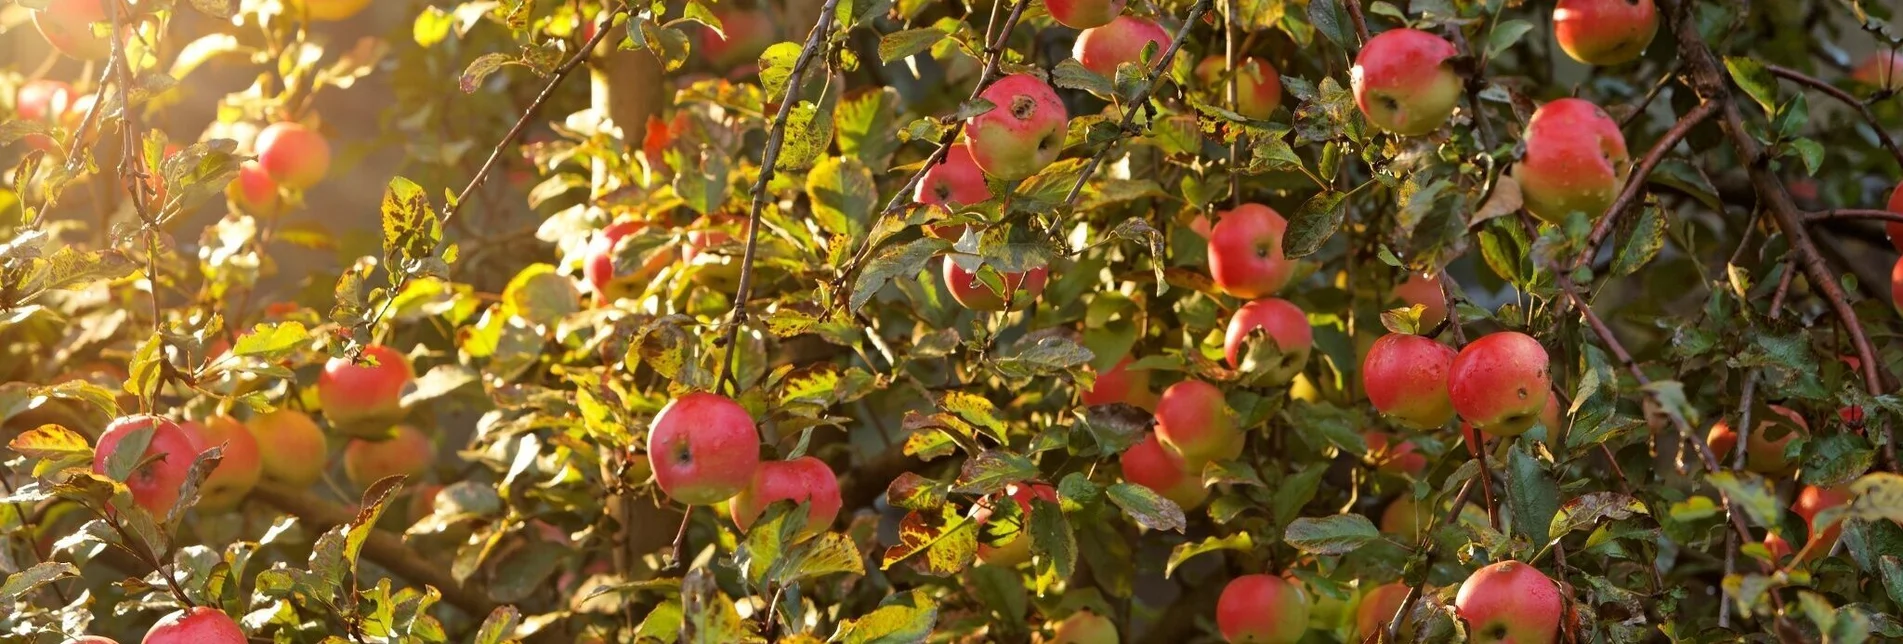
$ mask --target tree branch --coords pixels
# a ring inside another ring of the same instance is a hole
[[[1651,147],[1628,177],[1619,195],[1601,216],[1580,254],[1573,262],[1571,268],[1576,270],[1592,260],[1603,242],[1611,233],[1618,219],[1640,200],[1648,177],[1665,156],[1697,125],[1714,115],[1718,110],[1718,103],[1704,102],[1685,114]]]
[[[1774,75],[1817,90],[1856,109],[1872,130],[1882,146],[1888,150],[1901,168],[1903,168],[1903,150],[1888,133],[1885,127],[1862,100],[1822,80],[1792,69],[1768,63],[1763,66]]]
[[[1066,206],[1074,205],[1084,186],[1106,159],[1119,142],[1137,131],[1134,126],[1135,117],[1140,113],[1158,86],[1159,79],[1168,72],[1171,62],[1187,38],[1191,29],[1211,7],[1213,0],[1199,0],[1189,11],[1183,23],[1174,35],[1172,43],[1153,63],[1145,78],[1145,85],[1128,103],[1119,122],[1117,135],[1105,144],[1090,160],[1068,193],[1064,202]]]
[[[1836,220],[1879,220],[1887,222],[1903,223],[1903,213],[1882,210],[1868,209],[1833,209],[1823,211],[1804,213],[1804,221],[1809,224],[1816,224]]]

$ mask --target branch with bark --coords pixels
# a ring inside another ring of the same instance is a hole
[[[1199,0],[1189,11],[1183,23],[1177,30],[1169,47],[1161,53],[1153,63],[1142,88],[1127,104],[1119,121],[1117,135],[1093,156],[1067,194],[1064,204],[1068,206],[1074,205],[1084,186],[1120,142],[1138,131],[1134,124],[1137,115],[1143,112],[1148,101],[1155,91],[1162,76],[1168,72],[1171,62],[1187,38],[1190,30],[1212,6],[1212,0]]]

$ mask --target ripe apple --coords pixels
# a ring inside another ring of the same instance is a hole
[[[1521,161],[1513,167],[1513,176],[1521,186],[1526,211],[1544,220],[1557,224],[1563,223],[1571,212],[1584,212],[1593,222],[1601,217],[1616,197],[1627,174],[1629,157],[1624,139],[1616,122],[1600,107],[1584,99],[1564,98],[1542,105],[1529,120],[1523,137],[1526,151]]]
[[[975,311],[1006,311],[1006,302],[1003,297],[977,278],[975,273],[964,268],[951,255],[943,259],[943,277],[953,299],[966,308]],[[1027,307],[1040,296],[1047,282],[1048,272],[1047,267],[1038,267],[1022,273],[1000,273],[1004,286],[1012,292],[1011,309],[1020,310]]]
[[[117,641],[107,637],[94,635],[85,635],[69,640],[64,644],[118,644]]]
[[[1408,278],[1393,288],[1393,296],[1409,307],[1417,304],[1425,307],[1419,321],[1421,329],[1432,329],[1446,320],[1448,304],[1438,276],[1431,276],[1424,273],[1410,272]]]
[[[1788,541],[1774,532],[1767,534],[1763,542],[1764,546],[1769,552],[1774,562],[1780,562],[1794,553]]]
[[[200,451],[190,435],[171,420],[149,415],[132,415],[116,419],[102,432],[95,448],[92,471],[104,475],[119,443],[135,431],[149,427],[152,431],[147,447],[135,461],[146,464],[133,470],[124,483],[129,489],[134,501],[161,521],[177,502],[180,488],[186,480],[192,463]]]
[[[1072,614],[1057,625],[1049,644],[1119,644],[1120,638],[1115,625],[1108,617],[1096,614],[1086,608]],[[1117,5],[1123,4],[1118,0]]]
[[[671,400],[653,419],[647,440],[649,459],[657,485],[673,500],[688,505],[711,505],[732,498],[751,483],[760,464],[759,453],[760,436],[752,418],[744,408],[727,397],[712,393],[696,392]]]
[[[1217,220],[1210,231],[1207,251],[1211,274],[1216,285],[1231,296],[1247,299],[1266,297],[1281,289],[1293,277],[1295,262],[1284,257],[1282,249],[1286,220],[1273,209],[1261,204],[1247,203],[1217,214]]]
[[[311,21],[340,21],[345,20],[357,14],[370,4],[371,0],[302,0],[306,10],[305,14]]]
[[[710,62],[713,69],[729,68],[756,62],[764,51],[779,40],[777,25],[763,10],[719,9],[713,12],[721,20],[724,36],[711,28],[704,29],[701,33],[698,56]]]
[[[1010,535],[1009,540],[995,545],[980,542],[977,548],[977,555],[980,561],[996,566],[1013,567],[1031,560],[1031,537],[1023,527],[1029,525],[1032,499],[1037,498],[1056,504],[1059,500],[1054,487],[1041,483],[1030,482],[1007,485],[1003,492],[986,497],[973,506],[971,514],[974,521],[981,526],[987,524],[993,516],[995,505],[1008,498],[1015,502],[1019,513],[1016,533],[1003,532]]]
[[[1903,257],[1900,257],[1897,263],[1893,265],[1891,290],[1893,299],[1893,307],[1900,312],[1903,312]]]
[[[1350,71],[1351,85],[1359,108],[1372,125],[1402,136],[1418,136],[1437,130],[1451,115],[1462,93],[1462,82],[1448,60],[1457,54],[1456,48],[1446,40],[1423,31],[1407,28],[1387,30],[1367,41]]]
[[[241,165],[236,177],[227,185],[226,194],[231,203],[244,212],[257,216],[273,216],[279,213],[281,203],[279,197],[276,183],[262,165],[255,160],[246,160]]]
[[[1569,56],[1585,64],[1605,66],[1622,64],[1637,59],[1654,38],[1660,19],[1653,0],[1558,0],[1553,13],[1554,34],[1560,46]]]
[[[1354,630],[1349,641],[1354,642],[1363,641],[1386,629],[1396,612],[1400,610],[1410,589],[1406,584],[1395,582],[1382,585],[1369,590],[1360,598],[1355,610]]]
[[[1823,488],[1816,486],[1805,486],[1798,494],[1793,505],[1793,510],[1804,519],[1810,534],[1809,541],[1820,544],[1812,547],[1812,553],[1820,555],[1827,552],[1841,534],[1842,526],[1842,519],[1819,525],[1817,518],[1824,510],[1845,505],[1852,500],[1853,495],[1843,488]]]
[[[1133,361],[1127,355],[1110,369],[1098,375],[1091,389],[1080,396],[1083,405],[1103,405],[1121,402],[1148,409],[1154,409],[1158,397],[1150,390],[1150,370],[1131,371],[1127,367]]]
[[[1199,464],[1194,468],[1179,454],[1159,441],[1154,432],[1121,454],[1120,461],[1124,478],[1129,482],[1148,488],[1160,496],[1170,500],[1186,511],[1201,505],[1208,496],[1208,491],[1203,483]]]
[[[1103,26],[1109,24],[1123,12],[1127,0],[1047,0],[1045,4],[1052,18],[1059,23],[1073,29],[1084,30]]]
[[[1252,56],[1239,58],[1236,71],[1237,97],[1234,111],[1251,119],[1263,120],[1270,117],[1280,102],[1282,90],[1278,71],[1268,61]],[[1195,76],[1218,97],[1226,98],[1227,82],[1224,75],[1227,70],[1227,60],[1222,56],[1208,56],[1195,67]]]
[[[42,79],[25,82],[17,91],[15,105],[15,114],[18,118],[55,124],[62,120],[69,111],[79,95],[70,84],[59,81]]]
[[[325,177],[331,162],[331,152],[329,144],[319,132],[300,123],[287,121],[272,124],[261,131],[254,143],[258,161],[273,180],[284,187],[300,190],[312,187]]]
[[[1418,452],[1413,442],[1403,440],[1393,444],[1395,438],[1386,432],[1370,431],[1363,434],[1371,457],[1378,471],[1394,474],[1419,475],[1427,466],[1426,455]]]
[[[1300,589],[1283,578],[1267,574],[1251,574],[1238,577],[1229,582],[1219,598],[1216,616],[1219,630],[1227,641],[1269,644],[1293,644],[1302,638],[1308,626],[1308,600]]]
[[[627,236],[645,229],[649,224],[641,220],[623,219],[609,225],[596,233],[589,242],[583,267],[584,277],[604,302],[636,294],[664,268],[674,260],[673,252],[654,252],[640,266],[625,274],[617,274],[615,263],[615,246]]]
[[[968,144],[973,160],[986,175],[1005,180],[1023,179],[1037,173],[1056,159],[1062,149],[1067,128],[1068,114],[1061,100],[1048,84],[1034,75],[1019,73],[1002,77],[979,95],[993,104],[994,108],[969,120],[966,129]]]
[[[1530,564],[1514,561],[1503,561],[1479,569],[1463,582],[1456,597],[1456,614],[1467,623],[1470,641],[1477,643],[1518,644],[1552,644],[1557,640],[1560,620],[1565,608],[1558,585]]]
[[[751,224],[745,216],[721,214],[702,217],[691,225],[681,248],[681,260],[694,270],[690,278],[697,284],[723,292],[735,292],[739,281],[745,245]],[[716,253],[723,245],[728,247]]]
[[[956,206],[979,204],[991,199],[993,195],[985,182],[985,175],[974,160],[970,142],[962,139],[948,148],[942,162],[931,167],[922,176],[915,190],[914,198],[917,203]],[[956,235],[938,235],[955,239]]]
[[[1425,511],[1415,499],[1407,493],[1403,493],[1384,508],[1379,523],[1379,530],[1384,533],[1393,534],[1401,538],[1404,543],[1412,543],[1419,540],[1425,527],[1432,525],[1435,519],[1430,512]]]
[[[200,451],[219,446],[224,448],[222,460],[201,484],[197,508],[204,512],[223,512],[235,508],[257,483],[263,470],[259,446],[253,434],[240,422],[229,416],[220,415],[209,418],[204,423],[184,422],[178,424],[194,441]]]
[[[1903,222],[1885,222],[1885,229],[1893,245],[1898,251],[1903,252]],[[1891,212],[1903,213],[1903,183],[1899,183],[1897,187],[1892,192],[1887,204],[1887,210]]]
[[[401,396],[413,383],[414,373],[408,358],[393,348],[382,345],[370,345],[363,350],[364,364],[356,364],[347,356],[332,358],[327,362],[317,384],[319,403],[327,416],[342,430],[359,425],[371,425],[396,422],[404,415]],[[345,431],[354,435],[359,432]]]
[[[434,446],[429,437],[413,426],[399,424],[393,438],[375,441],[356,438],[350,440],[344,451],[344,467],[347,478],[359,489],[366,489],[381,479],[397,475],[407,475],[413,480],[427,472],[434,459]]]
[[[171,613],[163,617],[150,628],[143,640],[144,644],[244,644],[248,641],[243,631],[233,619],[216,609],[206,606],[198,606]]]
[[[81,60],[95,60],[107,57],[112,50],[112,42],[107,38],[96,35],[92,28],[93,23],[109,23],[112,19],[107,10],[106,0],[51,0],[44,8],[32,11],[32,19],[36,27],[47,42],[62,53],[70,57]]]
[[[256,441],[262,476],[265,480],[277,482],[299,489],[308,488],[322,478],[326,463],[328,447],[325,435],[315,422],[304,412],[288,409],[279,410],[253,417],[247,426]]]
[[[1891,90],[1903,90],[1903,51],[1883,49],[1874,53],[1855,69],[1852,75],[1853,79],[1865,84]]]
[[[1298,307],[1286,300],[1269,297],[1252,301],[1239,308],[1231,317],[1225,336],[1225,354],[1228,364],[1233,368],[1241,368],[1252,359],[1266,358],[1267,354],[1246,356],[1242,354],[1247,340],[1259,330],[1273,340],[1279,354],[1266,363],[1256,362],[1252,364],[1254,384],[1285,384],[1306,365],[1312,346],[1312,331],[1305,313]]]
[[[1360,378],[1370,401],[1378,411],[1403,425],[1419,430],[1443,426],[1455,415],[1450,397],[1448,374],[1457,356],[1454,349],[1424,336],[1390,333],[1374,341],[1364,360]]]
[[[1201,464],[1209,460],[1237,458],[1243,448],[1244,436],[1229,412],[1222,390],[1201,380],[1187,379],[1170,386],[1163,393],[1157,404],[1155,434],[1161,442],[1180,454],[1198,470],[1191,473],[1199,478]]]
[[[1106,78],[1114,79],[1119,65],[1126,63],[1142,65],[1144,51],[1152,42],[1156,46],[1150,64],[1155,64],[1172,42],[1171,35],[1153,20],[1128,16],[1118,16],[1107,24],[1084,30],[1078,35],[1073,48],[1073,57],[1085,68]]]
[[[1458,352],[1448,372],[1448,391],[1454,410],[1480,430],[1494,436],[1516,436],[1530,429],[1547,405],[1551,387],[1547,353],[1537,340],[1520,332],[1506,331],[1489,334],[1474,341]]]
[[[772,461],[760,463],[749,485],[734,496],[729,505],[731,518],[742,533],[746,532],[770,504],[781,501],[805,502],[810,504],[804,529],[800,533],[802,539],[817,536],[830,528],[842,505],[838,481],[835,474],[825,462],[812,455],[785,461]]]
[[[1746,448],[1746,470],[1769,475],[1778,475],[1789,471],[1793,465],[1784,455],[1785,446],[1800,433],[1809,433],[1808,424],[1799,414],[1783,406],[1770,405],[1771,410],[1783,416],[1796,426],[1796,430],[1781,427],[1773,429],[1778,424],[1770,419],[1760,420],[1755,431],[1751,432]],[[1721,419],[1708,431],[1707,444],[1723,463],[1730,462],[1730,456],[1737,443],[1737,435],[1725,419]],[[1766,435],[1775,431],[1783,433],[1774,440]]]

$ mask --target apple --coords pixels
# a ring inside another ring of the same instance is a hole
[[[1769,405],[1770,409],[1786,418],[1797,427],[1794,431],[1788,428],[1773,429],[1778,423],[1769,419],[1761,420],[1750,436],[1746,446],[1746,470],[1769,475],[1778,475],[1788,472],[1794,465],[1784,455],[1785,446],[1800,433],[1808,433],[1809,429],[1806,421],[1794,411],[1779,405]],[[1737,443],[1737,435],[1725,419],[1721,419],[1708,431],[1707,444],[1722,463],[1729,463],[1731,454]],[[1782,432],[1781,436],[1773,440],[1766,436],[1773,431]]]
[[[1558,0],[1553,13],[1553,29],[1558,44],[1570,56],[1581,63],[1603,66],[1623,64],[1638,58],[1652,41],[1659,27],[1659,16],[1653,0]]]
[[[657,484],[672,500],[689,505],[711,505],[732,498],[750,484],[760,466],[758,430],[747,410],[726,396],[697,391],[672,400],[653,419],[647,439],[649,460]]]
[[[1119,644],[1120,638],[1114,622],[1106,616],[1098,615],[1087,609],[1081,609],[1059,622],[1054,631],[1053,639],[1049,640],[1049,644]],[[1118,0],[1117,5],[1123,4]]]
[[[1156,436],[1162,443],[1181,455],[1200,470],[1201,464],[1209,460],[1237,458],[1243,447],[1244,435],[1229,412],[1222,390],[1201,380],[1187,379],[1170,386],[1163,393],[1156,406]]]
[[[1817,544],[1811,547],[1813,555],[1820,555],[1827,552],[1840,536],[1842,528],[1842,518],[1820,526],[1817,519],[1824,510],[1845,505],[1851,501],[1854,496],[1845,488],[1823,488],[1816,486],[1805,486],[1798,494],[1793,505],[1793,511],[1803,518],[1810,533],[1809,542]]]
[[[762,10],[728,9],[714,10],[714,14],[722,23],[721,33],[710,28],[702,29],[697,58],[707,60],[714,69],[732,68],[751,63],[757,64],[757,60],[768,48],[779,40],[778,29],[773,19]]]
[[[1420,329],[1431,329],[1441,324],[1447,318],[1448,304],[1439,277],[1417,272],[1410,272],[1407,278],[1392,289],[1393,296],[1407,306],[1420,305],[1425,306],[1419,321]]]
[[[985,182],[985,175],[976,163],[968,140],[962,140],[947,148],[943,161],[931,167],[921,176],[914,194],[915,201],[921,204],[946,206],[948,210],[960,206],[975,205],[989,200],[994,196]],[[929,227],[927,233],[940,238],[956,239],[963,234],[964,225],[950,225]]]
[[[1249,203],[1218,213],[1216,222],[1210,231],[1207,251],[1211,275],[1216,285],[1231,296],[1247,299],[1266,297],[1281,289],[1293,277],[1295,262],[1284,257],[1282,246],[1286,220],[1273,209],[1261,204]]]
[[[1394,474],[1419,475],[1427,466],[1427,456],[1419,452],[1413,442],[1402,440],[1395,444],[1396,438],[1385,432],[1370,431],[1363,434],[1370,456],[1378,471]]]
[[[112,19],[107,10],[106,0],[51,0],[45,7],[31,12],[33,23],[45,40],[56,49],[67,56],[81,60],[94,60],[106,58],[110,53],[113,45],[110,39],[96,35],[92,27],[93,23],[109,23]]]
[[[1794,553],[1788,541],[1773,531],[1765,536],[1763,544],[1770,554],[1773,562],[1780,562]]]
[[[792,460],[760,463],[749,485],[734,496],[729,504],[730,516],[741,532],[746,532],[772,502],[788,501],[809,503],[806,524],[800,534],[802,539],[817,536],[830,528],[842,506],[838,481],[834,472],[824,461],[812,456],[803,456]]]
[[[394,436],[386,440],[351,439],[346,446],[343,459],[346,476],[358,489],[366,489],[378,481],[391,476],[404,475],[414,479],[426,473],[434,460],[435,448],[429,437],[413,426],[399,424]]]
[[[1300,640],[1306,631],[1308,623],[1308,600],[1299,588],[1280,577],[1267,574],[1251,574],[1238,577],[1228,583],[1219,597],[1216,617],[1219,630],[1227,641],[1267,644],[1292,644]]]
[[[1157,434],[1151,433],[1121,454],[1120,463],[1124,478],[1129,482],[1146,487],[1160,496],[1170,500],[1186,511],[1201,505],[1209,493],[1203,483],[1199,466],[1193,469],[1184,457],[1158,440]]]
[[[1526,210],[1540,219],[1562,225],[1571,212],[1584,212],[1593,222],[1602,216],[1615,199],[1625,179],[1629,157],[1624,139],[1617,122],[1598,106],[1584,99],[1566,98],[1543,104],[1529,120],[1523,136],[1526,154],[1513,169],[1513,175],[1521,187]]]
[[[1386,630],[1396,612],[1400,610],[1410,589],[1406,584],[1395,582],[1375,587],[1367,591],[1359,600],[1355,609],[1354,620],[1354,629],[1348,642],[1359,642]]]
[[[1900,257],[1897,263],[1893,265],[1892,276],[1891,292],[1893,299],[1893,307],[1900,312],[1903,312],[1903,257]]]
[[[1006,567],[1013,567],[1031,560],[1031,538],[1024,528],[1028,524],[1032,510],[1031,503],[1035,497],[1055,504],[1059,500],[1054,487],[1041,483],[1032,482],[1008,484],[1003,492],[986,497],[972,507],[971,518],[981,526],[988,523],[993,516],[995,505],[1009,497],[1016,505],[1019,513],[1018,526],[1001,532],[1010,535],[1008,540],[994,545],[982,542],[978,543],[977,552],[978,559],[988,564]]]
[[[1449,62],[1458,52],[1447,40],[1410,27],[1387,30],[1368,40],[1358,55],[1350,72],[1350,81],[1359,108],[1373,126],[1403,136],[1417,136],[1435,131],[1450,117],[1462,93],[1462,82]]]
[[[258,161],[273,181],[287,188],[301,190],[312,187],[324,178],[331,164],[331,152],[329,144],[320,133],[300,123],[285,121],[271,124],[259,133],[254,143]]]
[[[220,415],[209,418],[204,423],[184,422],[178,424],[195,442],[200,451],[223,446],[222,460],[201,484],[196,508],[205,512],[223,512],[235,508],[257,483],[263,470],[258,442],[246,426],[230,416]]]
[[[216,609],[206,606],[198,606],[173,612],[163,617],[150,628],[142,641],[146,644],[243,644],[248,641],[243,631],[233,619]]]
[[[1864,84],[1894,91],[1903,89],[1903,51],[1883,49],[1874,53],[1853,71],[1852,78]]]
[[[1059,23],[1067,27],[1082,30],[1099,27],[1109,24],[1123,12],[1127,0],[1047,0],[1045,4],[1052,18]]]
[[[1448,392],[1454,410],[1476,428],[1493,436],[1517,436],[1531,428],[1547,405],[1551,388],[1547,353],[1537,340],[1520,332],[1505,331],[1486,335],[1472,342],[1458,352],[1448,372]]]
[[[1456,596],[1455,607],[1457,615],[1467,624],[1470,641],[1477,643],[1515,644],[1552,644],[1556,642],[1564,606],[1558,585],[1531,565],[1516,561],[1503,561],[1478,569],[1463,582]]]
[[[1379,523],[1379,530],[1384,533],[1397,535],[1406,543],[1413,543],[1419,540],[1425,528],[1433,524],[1435,519],[1430,512],[1424,511],[1416,500],[1406,492],[1384,507]]]
[[[1252,56],[1238,58],[1236,72],[1237,96],[1234,111],[1251,119],[1264,120],[1270,117],[1280,102],[1282,92],[1279,73],[1268,61]],[[1210,56],[1203,59],[1195,69],[1195,76],[1221,99],[1227,99],[1227,81],[1224,75],[1228,71],[1227,60],[1222,56]]]
[[[1080,396],[1081,402],[1090,406],[1111,404],[1121,402],[1153,410],[1158,398],[1150,389],[1150,370],[1131,371],[1128,367],[1132,361],[1127,355],[1110,369],[1098,375],[1091,389]]]
[[[1108,79],[1114,79],[1119,65],[1126,63],[1142,66],[1144,49],[1154,43],[1155,49],[1149,64],[1154,65],[1172,42],[1171,35],[1157,23],[1148,19],[1129,16],[1118,16],[1107,24],[1084,30],[1076,37],[1072,56],[1085,68]]]
[[[604,302],[639,293],[659,272],[674,260],[672,252],[657,252],[652,254],[638,267],[631,272],[617,274],[615,263],[616,245],[624,238],[650,226],[647,222],[631,219],[623,219],[613,223],[594,234],[587,247],[583,267],[584,276],[593,289]]]
[[[306,11],[304,15],[313,21],[340,21],[345,20],[357,14],[370,4],[372,0],[302,0]]]
[[[734,292],[737,288],[741,272],[744,248],[751,224],[746,217],[731,215],[709,215],[701,218],[691,225],[681,249],[681,260],[694,270],[690,278],[700,285],[724,292]],[[721,252],[711,252],[716,248],[730,244],[734,247]]]
[[[992,103],[994,108],[969,120],[966,129],[972,159],[986,175],[1003,180],[1023,179],[1037,173],[1056,159],[1063,147],[1068,121],[1066,108],[1050,85],[1030,74],[1020,73],[1004,76],[982,92],[980,97]]]
[[[65,644],[118,644],[117,641],[107,637],[94,635],[86,635],[75,638],[66,641]]]
[[[200,450],[190,435],[171,420],[152,415],[131,415],[114,420],[99,436],[95,449],[92,467],[94,473],[106,475],[109,460],[113,458],[119,443],[136,430],[151,428],[150,439],[145,449],[133,462],[145,464],[133,470],[124,482],[129,489],[135,503],[144,508],[157,519],[162,520],[178,501],[180,488],[188,478],[190,468]]]
[[[1007,310],[1005,299],[978,278],[975,273],[960,266],[954,255],[945,257],[943,264],[943,278],[953,299],[966,308],[975,311],[997,312]],[[1041,295],[1048,278],[1047,267],[1037,267],[1021,273],[1000,273],[1004,286],[1013,293],[1009,309],[1016,310],[1026,308]]]
[[[364,364],[353,363],[349,356],[330,358],[320,375],[317,385],[319,403],[327,416],[340,427],[395,422],[405,414],[400,400],[406,389],[411,388],[415,376],[408,358],[393,348],[382,345],[369,345],[363,351]]]
[[[1273,342],[1278,352],[1273,361],[1252,364],[1255,384],[1285,384],[1306,365],[1312,346],[1312,331],[1305,313],[1298,307],[1286,300],[1270,297],[1252,301],[1239,308],[1231,317],[1225,336],[1225,354],[1228,364],[1233,368],[1244,368],[1245,358],[1265,358],[1267,354],[1244,356],[1242,353],[1249,338],[1260,330]]]
[[[1454,409],[1450,398],[1448,374],[1458,354],[1454,349],[1424,336],[1390,333],[1376,340],[1365,357],[1361,372],[1361,381],[1370,401],[1377,411],[1403,425],[1419,430],[1443,426],[1454,417]]]
[[[42,79],[29,81],[21,85],[17,91],[15,105],[15,116],[21,119],[57,124],[69,111],[79,95],[69,83]]]
[[[255,216],[274,216],[280,212],[281,202],[278,195],[277,184],[257,160],[246,160],[241,165],[236,177],[227,185],[226,194],[231,203],[238,209]]]
[[[253,417],[247,425],[256,443],[263,479],[284,484],[299,489],[307,488],[319,481],[324,473],[328,451],[327,439],[322,431],[309,415],[297,410],[280,409],[272,412]]]

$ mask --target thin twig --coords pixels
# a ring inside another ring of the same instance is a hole
[[[1889,151],[1900,167],[1903,167],[1903,150],[1888,133],[1885,127],[1862,100],[1822,80],[1783,66],[1767,63],[1763,66],[1774,75],[1815,89],[1839,101],[1855,108],[1870,127],[1882,146]]]
[[[428,558],[405,545],[400,538],[384,531],[372,531],[362,550],[365,557],[404,579],[436,588],[441,594],[444,601],[472,616],[486,616],[497,606],[484,588],[472,583],[460,583],[451,575],[430,562]],[[260,481],[250,495],[279,510],[297,517],[319,531],[350,523],[357,516],[354,512],[326,501],[312,494],[276,483]]]
[[[1570,267],[1575,270],[1592,260],[1620,217],[1640,200],[1648,177],[1669,152],[1697,125],[1714,115],[1718,110],[1718,104],[1706,101],[1685,114],[1651,147],[1628,177],[1622,190],[1615,200],[1600,217],[1585,246]]]
[[[1153,63],[1145,78],[1144,86],[1126,105],[1115,137],[1108,141],[1089,161],[1063,201],[1066,207],[1074,205],[1084,186],[1106,159],[1119,142],[1136,131],[1134,124],[1137,115],[1143,111],[1148,101],[1158,86],[1160,78],[1167,73],[1172,60],[1185,42],[1192,28],[1211,7],[1213,0],[1199,0],[1189,11],[1184,21],[1175,34],[1170,45]]]
[[[1347,11],[1355,28],[1356,33],[1361,43],[1366,43],[1371,37],[1359,0],[1350,0],[1341,3]]]
[[[1239,73],[1237,67],[1238,60],[1235,15],[1237,10],[1235,0],[1225,0],[1223,22],[1225,69],[1230,73],[1225,89],[1225,106],[1232,111],[1236,111],[1239,101]],[[1241,140],[1240,136],[1229,143],[1229,172],[1230,204],[1233,209],[1241,203],[1240,184]]]
[[[107,63],[102,69],[100,78],[94,91],[94,100],[74,133],[66,151],[66,163],[69,168],[75,167],[88,130],[95,126],[105,104],[104,95],[114,77],[122,54],[120,47],[114,46],[111,51]]]
[[[1394,615],[1387,623],[1388,641],[1399,642],[1399,634],[1407,616],[1423,594],[1423,589],[1421,585],[1410,586],[1408,593]],[[1451,508],[1440,525],[1451,525],[1459,519],[1477,482],[1475,478],[1469,478],[1462,485],[1455,497]],[[1436,543],[1432,536],[1433,529],[1421,535],[1421,545],[1424,561],[1423,569],[1432,569],[1437,554]]]
[[[1878,220],[1888,222],[1903,223],[1903,213],[1884,210],[1866,209],[1832,209],[1823,211],[1805,213],[1803,217],[1805,223],[1816,224],[1836,220]]]

